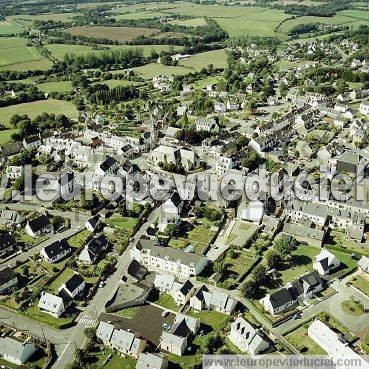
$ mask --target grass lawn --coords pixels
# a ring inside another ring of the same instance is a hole
[[[320,314],[319,315],[319,319],[333,329],[338,331],[344,335],[345,337],[349,342],[353,342],[356,338],[344,325],[333,316],[328,313],[324,312]]]
[[[137,313],[140,309],[140,307],[129,307],[131,308],[126,308],[121,310],[114,313],[115,314],[128,319],[132,319]]]
[[[333,241],[332,245],[338,247],[346,249],[348,253],[352,253],[353,252],[368,256],[369,256],[369,248],[364,244],[359,244],[349,239],[341,232],[337,230],[332,230],[331,232],[331,236]],[[327,246],[329,249],[329,245],[324,245]]]
[[[156,17],[163,17],[167,16],[167,14],[162,12],[154,11],[150,12],[142,12],[122,14],[118,14],[113,17],[118,20],[125,19],[148,19]]]
[[[203,89],[207,87],[209,85],[218,84],[216,83],[220,82],[224,80],[224,78],[220,76],[210,76],[203,79],[198,80],[194,83],[192,85],[193,88],[196,89]]]
[[[21,33],[24,29],[20,26],[16,24],[12,23],[8,21],[0,21],[0,36],[6,35],[17,34]]]
[[[308,336],[308,327],[311,323],[309,322],[299,327],[295,330],[289,333],[285,336],[286,340],[292,345],[301,353],[308,355],[325,355],[326,353],[319,345],[315,343],[315,341]]]
[[[67,281],[68,279],[72,277],[74,273],[72,269],[66,268],[49,286],[48,284],[48,289],[54,293],[56,293],[57,289],[61,287],[61,285]]]
[[[11,141],[11,138],[12,134],[17,132],[19,130],[17,129],[6,129],[8,130],[4,130],[0,131],[0,145],[3,145]]]
[[[138,221],[138,218],[126,217],[124,217],[118,214],[119,215],[114,215],[107,219],[105,219],[105,223],[110,226],[118,228],[124,230],[132,231],[136,225]]]
[[[72,247],[78,248],[84,245],[85,241],[87,238],[87,237],[91,235],[91,232],[86,229],[69,238],[68,241],[69,245]]]
[[[178,312],[180,308],[175,302],[173,298],[169,294],[165,293],[160,295],[159,296],[159,297],[154,303],[163,307],[166,309]]]
[[[320,250],[319,248],[311,246],[299,245],[295,251],[292,254],[289,265],[285,266],[284,270],[278,270],[281,274],[281,284],[284,285],[289,282],[293,281],[296,278],[313,270],[312,264],[314,260],[315,256],[319,254]]]
[[[210,64],[212,64],[214,68],[224,68],[227,64],[227,57],[225,49],[210,51],[193,55],[188,58],[181,61],[180,65],[185,67],[192,68],[198,71],[205,67],[205,68]]]
[[[57,318],[50,315],[46,313],[40,311],[37,305],[39,300],[35,300],[35,305],[29,308],[22,313],[27,316],[33,320],[36,320],[40,322],[48,325],[57,329],[61,329],[64,325],[72,323],[75,318],[76,317],[71,317]]]
[[[130,357],[123,358],[117,354],[116,354],[101,368],[108,369],[122,369],[120,368],[129,369],[135,369],[137,361]]]
[[[334,250],[330,250],[341,262],[341,263],[345,264],[348,269],[347,273],[351,272],[352,271],[357,268],[357,261],[351,258],[351,254],[349,254],[342,252]]]
[[[341,309],[346,313],[353,316],[359,316],[363,315],[364,311],[364,307],[362,303],[358,301],[348,300],[341,303]]]
[[[183,25],[189,27],[195,27],[202,26],[206,25],[206,22],[204,18],[194,18],[190,19],[178,19],[170,21],[169,23],[179,25]]]
[[[203,254],[208,247],[215,233],[206,227],[202,225],[198,225],[188,233],[188,240],[195,248],[195,252],[198,254]]]
[[[20,366],[19,365],[11,363],[7,361],[0,358],[0,363],[1,367],[3,367],[11,369],[16,369]]]
[[[187,312],[187,315],[189,315],[200,319],[201,323],[205,324],[209,326],[214,330],[218,330],[222,328],[230,319],[230,316],[227,315],[216,311],[212,311],[204,310],[198,312],[192,309]]]
[[[188,369],[192,368],[196,364],[200,364],[202,361],[202,355],[198,354],[199,355],[192,355],[178,356],[173,354],[169,354],[168,356],[168,360],[173,363],[177,364],[180,368],[184,369]]]
[[[189,242],[187,239],[179,238],[181,239],[175,239],[173,238],[169,241],[168,246],[177,249],[183,249],[188,246]]]
[[[34,118],[44,112],[49,113],[53,113],[57,115],[63,114],[71,118],[77,118],[78,113],[75,107],[71,102],[52,99],[49,99],[32,102],[19,104],[1,108],[0,111],[0,122],[6,125],[9,125],[9,121],[11,117],[15,114],[27,114],[30,118]]]
[[[135,369],[136,363],[137,361],[130,357],[123,358],[118,354],[109,348],[103,346],[94,349],[89,355],[93,360],[96,368],[113,369],[122,369],[120,368],[129,369]],[[108,359],[109,356],[111,356],[109,360]]]
[[[361,276],[355,276],[351,281],[352,285],[363,293],[367,296],[369,297],[369,281],[368,281]]]
[[[102,85],[100,84],[104,84],[106,85],[110,88],[115,88],[119,86],[126,86],[133,85],[137,85],[137,82],[127,80],[121,79],[123,80],[117,79],[113,79],[111,80],[107,80],[99,82],[94,83],[94,85],[97,84]]]
[[[69,92],[73,90],[72,84],[71,81],[57,81],[55,82],[46,82],[38,84],[37,85],[38,89],[46,93],[57,92]]]

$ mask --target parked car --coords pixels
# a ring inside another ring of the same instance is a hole
[[[168,310],[164,310],[161,315],[162,317],[166,317],[169,313],[169,311]]]
[[[169,330],[171,327],[169,324],[165,323],[164,324],[163,322],[162,327],[164,330]]]

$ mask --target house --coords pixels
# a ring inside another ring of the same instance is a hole
[[[245,209],[242,210],[240,217],[241,220],[246,221],[247,221],[258,224],[261,222],[264,212],[264,207],[263,203],[259,200],[255,200],[248,203]]]
[[[107,175],[112,175],[117,173],[119,168],[118,161],[112,157],[111,156],[107,156],[105,160],[95,169],[95,173],[102,176]]]
[[[62,240],[53,242],[53,243],[49,245],[44,247],[40,252],[40,254],[47,262],[51,263],[55,263],[61,260],[71,253],[72,249],[65,238]]]
[[[42,234],[50,233],[53,231],[53,227],[49,220],[49,219],[46,215],[42,215],[38,217],[28,221],[26,225],[25,230],[31,237],[35,238]]]
[[[329,251],[325,249],[323,249],[316,257],[314,262],[313,263],[313,269],[315,269],[321,275],[325,275],[330,274],[330,272],[336,269],[341,265],[340,261],[334,254]]]
[[[157,354],[146,352],[147,353],[142,353],[140,354],[136,365],[136,369],[167,369],[168,367],[168,361],[167,357],[161,354]]]
[[[360,113],[366,116],[369,116],[369,101],[365,101],[360,104],[359,111]]]
[[[172,224],[176,225],[180,223],[181,219],[181,215],[184,207],[184,202],[179,195],[178,192],[174,192],[162,205],[159,220],[159,230],[164,231],[168,224]]]
[[[81,252],[78,258],[78,262],[82,264],[90,265],[96,262],[103,253],[103,252],[107,250],[108,246],[108,242],[104,235],[98,235],[91,239]]]
[[[369,363],[360,355],[353,350],[348,345],[347,341],[338,333],[334,331],[320,320],[316,318],[311,324],[308,329],[308,336],[314,341],[331,357],[335,359],[339,358],[343,361],[360,362],[360,368],[367,369],[369,368]],[[350,368],[353,365],[347,364],[349,365],[341,365],[340,367]]]
[[[218,124],[214,118],[197,118],[196,121],[196,131],[204,131],[214,133],[218,133],[220,129]]]
[[[283,226],[283,232],[295,238],[300,242],[307,243],[312,246],[321,247],[325,238],[326,230],[324,229],[315,228],[311,226],[314,223],[305,220],[304,224],[292,223],[286,222]]]
[[[184,116],[188,111],[188,106],[186,105],[182,105],[178,107],[177,110],[177,115],[180,116]]]
[[[231,328],[229,336],[230,341],[243,353],[247,352],[252,355],[256,355],[268,349],[270,346],[269,342],[265,340],[259,331],[254,328],[243,318],[240,316],[231,324]]]
[[[283,288],[271,294],[267,294],[265,298],[262,300],[264,307],[264,309],[274,315],[279,314],[291,308],[295,303],[295,299],[292,294],[290,288]]]
[[[171,328],[168,332],[164,331],[161,336],[160,345],[161,349],[179,356],[182,356],[187,348],[189,343],[192,338],[197,332],[200,326],[200,319],[192,317],[182,314],[178,313],[175,318],[174,322]]]
[[[200,311],[204,309],[210,310],[214,310],[225,314],[230,315],[237,305],[237,301],[232,298],[226,293],[219,291],[209,291],[207,287],[203,284],[190,299],[190,306],[194,309]]]
[[[27,149],[35,149],[39,148],[42,144],[42,141],[40,135],[32,135],[34,136],[29,136],[24,138],[23,142],[23,146]]]
[[[369,258],[365,256],[362,256],[358,262],[358,264],[357,264],[360,270],[366,273],[369,273]]]
[[[2,258],[13,253],[17,250],[18,250],[18,245],[16,240],[12,234],[10,233],[2,233],[4,234],[0,234],[0,257]]]
[[[187,280],[186,282],[181,285],[180,284],[180,288],[172,292],[171,294],[176,304],[180,306],[184,305],[189,301],[195,290],[195,287],[190,280]]]
[[[86,221],[85,226],[88,231],[93,232],[100,226],[100,215],[98,214],[96,215],[90,219]]]
[[[9,362],[18,365],[22,365],[26,364],[33,355],[37,352],[38,348],[32,343],[28,341],[22,341],[19,339],[7,336],[9,337],[0,337],[0,357]]]
[[[17,275],[11,268],[7,267],[0,269],[0,293],[2,293],[9,290],[18,285],[18,280]]]
[[[16,211],[11,210],[3,209],[0,216],[0,224],[3,225],[11,227],[17,227],[17,228],[21,227],[24,222],[25,222],[25,218],[22,216]]]
[[[215,171],[218,176],[222,176],[229,172],[232,168],[234,164],[232,158],[220,155],[217,155],[215,158]]]
[[[136,260],[144,266],[150,271],[162,273],[168,273],[177,276],[177,278],[184,280],[197,275],[202,272],[209,260],[205,256],[201,256],[194,254],[185,252],[181,250],[165,247],[155,246],[152,240],[141,239],[130,251],[131,258]]]
[[[160,291],[161,292],[165,293],[169,293],[174,289],[173,287],[176,282],[175,283],[175,278],[173,275],[165,274],[156,274],[155,276],[154,283],[154,287]]]
[[[75,273],[64,283],[63,283],[60,289],[64,289],[72,299],[79,295],[82,294],[86,287],[84,279],[80,274],[76,273]]]
[[[75,182],[74,173],[63,173],[58,180],[58,183],[60,191],[60,196],[64,199],[71,195],[74,189]]]
[[[229,111],[234,111],[239,109],[239,105],[238,102],[231,99],[228,99],[226,103],[226,110]]]
[[[44,291],[42,291],[40,299],[38,305],[39,309],[44,312],[49,314],[57,318],[59,318],[65,311],[65,305],[62,297],[56,296]]]
[[[138,358],[140,354],[145,350],[146,344],[144,340],[137,337],[131,332],[121,329],[117,329],[109,323],[101,322],[100,323],[96,334],[97,338],[101,339],[105,345],[109,346],[117,350],[122,354],[131,356],[134,358]]]

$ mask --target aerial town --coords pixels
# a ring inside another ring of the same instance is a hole
[[[369,363],[361,358],[369,354],[369,8],[367,2],[343,1],[135,1],[24,1],[2,1],[0,19],[0,368],[61,369],[206,369],[203,359],[215,355],[271,355],[275,358],[317,356],[360,360],[360,368],[369,368]]]

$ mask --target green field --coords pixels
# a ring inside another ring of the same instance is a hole
[[[71,81],[57,81],[55,82],[46,82],[38,84],[37,85],[38,89],[46,93],[57,92],[69,92],[73,90],[72,84]]]
[[[120,14],[114,15],[114,18],[118,20],[123,19],[148,19],[156,17],[163,17],[168,16],[168,14],[161,12],[154,11],[152,12],[137,12],[132,13]]]
[[[210,64],[212,64],[214,68],[222,68],[226,67],[227,63],[227,56],[225,50],[221,49],[222,50],[215,50],[193,55],[193,56],[180,62],[180,65],[197,70],[200,70],[205,67],[205,68]]]
[[[32,46],[27,46],[26,40],[20,37],[9,37],[5,38],[0,38],[0,70],[11,70],[18,71],[33,70],[37,69],[44,70],[51,68],[51,62],[40,54],[36,48]]]
[[[8,21],[0,21],[0,36],[3,35],[19,34],[20,33],[24,31],[23,27],[22,27],[19,25],[12,23]]]
[[[113,80],[108,80],[95,83],[93,84],[106,84],[110,88],[114,88],[119,86],[123,86],[134,85],[138,83],[136,82],[127,80],[111,79]]]
[[[369,297],[369,281],[362,277],[363,276],[356,275],[351,281],[353,286],[358,289],[367,296]]]
[[[44,112],[57,114],[63,114],[71,118],[77,118],[78,113],[74,105],[70,102],[51,99],[46,100],[38,101],[4,107],[0,109],[0,122],[6,125],[9,125],[9,119],[15,114],[27,114],[31,119]]]
[[[74,273],[72,269],[66,268],[49,286],[48,284],[48,288],[51,292],[52,293],[56,293],[57,291],[61,286],[64,283],[73,276]]]
[[[344,10],[340,12],[340,14],[345,16],[355,18],[357,19],[369,21],[369,11],[357,10]]]
[[[187,74],[191,72],[191,69],[186,68],[181,66],[168,66],[157,63],[152,63],[140,67],[132,68],[133,70],[137,72],[138,75],[146,79],[151,79],[155,76],[160,74],[169,76],[172,75],[183,75]]]
[[[36,20],[45,21],[49,21],[49,20],[66,22],[71,21],[71,18],[75,16],[80,15],[80,13],[44,13],[46,14],[28,15],[23,14],[21,15],[12,16],[8,18],[7,18],[15,21],[18,23],[23,23],[23,21],[29,21],[33,22]]]
[[[202,26],[206,25],[206,22],[204,18],[190,18],[192,19],[176,20],[171,21],[168,23],[174,24],[186,26],[191,27],[195,27]]]
[[[0,131],[0,145],[3,145],[11,140],[11,135],[16,132],[17,132],[17,129],[8,129],[6,130]]]
[[[183,47],[177,46],[174,47],[170,45],[132,45],[100,45],[105,48],[102,50],[95,50],[90,46],[82,45],[60,44],[48,44],[44,46],[51,52],[51,56],[61,61],[67,53],[72,53],[78,55],[86,55],[90,53],[100,53],[106,51],[110,49],[134,49],[138,48],[143,50],[144,56],[149,56],[153,50],[159,53],[162,51],[179,50]]]

